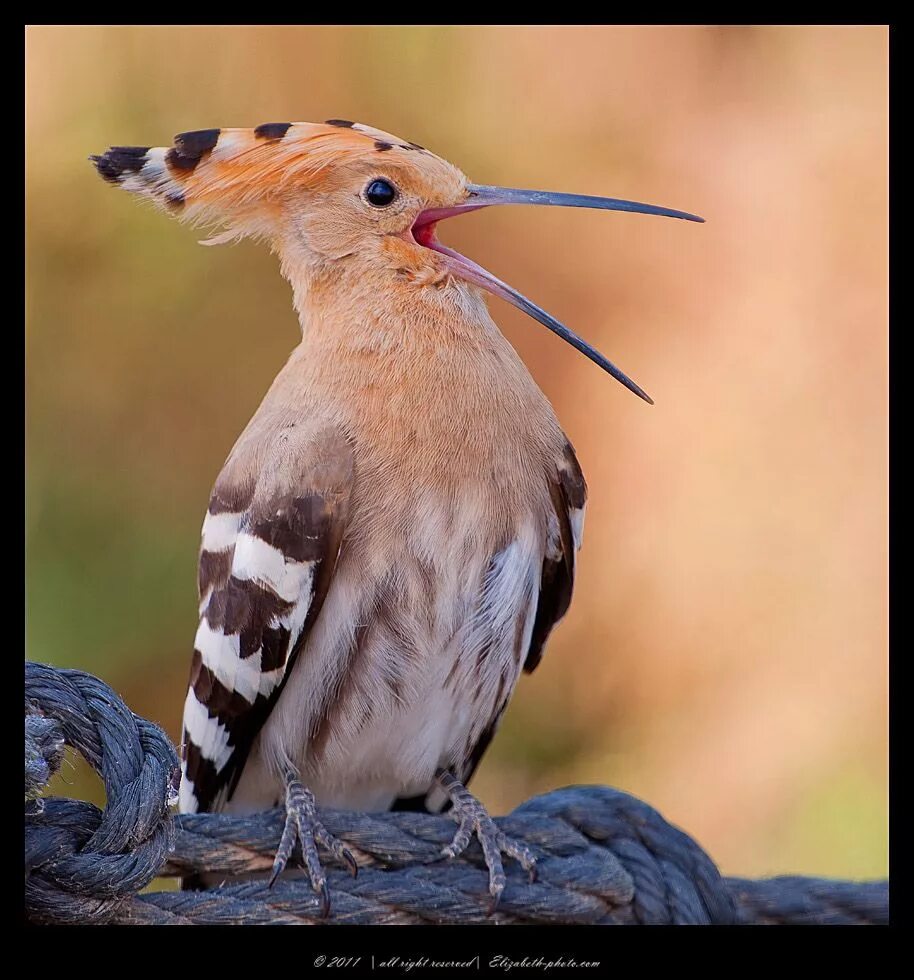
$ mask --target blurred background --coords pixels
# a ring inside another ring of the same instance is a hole
[[[300,335],[289,288],[262,246],[198,247],[196,234],[100,181],[85,157],[115,144],[167,145],[178,131],[279,121],[358,120],[430,147],[480,182],[626,197],[701,213],[707,225],[560,209],[494,209],[447,226],[445,240],[524,292],[597,345],[656,398],[651,409],[531,320],[494,299],[493,313],[555,406],[589,479],[590,499],[575,600],[536,674],[524,678],[473,786],[489,808],[502,813],[533,794],[571,783],[610,783],[644,798],[698,839],[727,873],[877,876],[887,873],[887,35],[884,28],[202,27],[27,28],[27,656],[97,673],[177,740],[196,619],[195,568],[199,530],[212,483],[226,455]],[[79,763],[56,789],[98,798],[101,791]]]

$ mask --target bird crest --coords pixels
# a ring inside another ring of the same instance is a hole
[[[280,217],[281,205],[292,195],[319,191],[333,172],[348,164],[370,167],[374,164],[397,167],[396,155],[410,154],[409,168],[429,171],[429,178],[442,169],[464,181],[458,169],[416,143],[405,141],[381,130],[346,120],[332,119],[322,123],[266,123],[253,128],[231,128],[196,130],[176,135],[171,147],[115,146],[90,158],[104,179],[142,197],[146,197],[176,217],[195,223],[224,225],[229,231],[205,243],[210,245],[245,236],[270,237]]]
[[[309,290],[315,269],[322,275],[334,264],[342,266],[346,289],[362,288],[372,297],[403,294],[415,304],[418,292],[402,290],[405,280],[425,291],[426,307],[447,319],[468,308],[468,289],[483,289],[511,303],[568,342],[639,397],[650,402],[650,397],[601,353],[515,289],[437,239],[436,226],[444,219],[495,205],[525,204],[633,212],[703,222],[702,218],[682,211],[623,199],[472,184],[458,168],[420,146],[364,125],[336,119],[320,123],[266,123],[251,129],[213,129],[179,133],[171,147],[112,147],[103,155],[90,157],[103,179],[150,199],[185,220],[221,225],[226,230],[205,242],[211,245],[247,236],[269,239],[298,298]]]

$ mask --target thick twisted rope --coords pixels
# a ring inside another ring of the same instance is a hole
[[[322,810],[325,827],[348,845],[361,867],[356,880],[326,857],[334,924],[476,923],[687,924],[785,923],[887,923],[887,882],[858,883],[794,877],[760,880],[724,878],[698,844],[644,803],[620,791],[602,787],[572,787],[533,798],[497,822],[506,833],[524,841],[537,855],[538,878],[533,884],[514,862],[506,862],[508,883],[496,913],[490,916],[486,868],[477,843],[456,861],[440,861],[440,851],[454,834],[449,817],[407,813],[369,814]],[[55,799],[26,803],[26,907],[32,921],[185,924],[317,923],[321,921],[319,903],[306,878],[289,871],[270,889],[262,877],[198,891],[136,893],[158,875],[205,875],[216,882],[269,871],[284,821],[279,809],[243,817],[205,814],[171,817],[167,807],[175,792],[176,755],[161,730],[132,714],[106,685],[87,674],[28,663],[26,667],[26,797],[59,762],[62,740],[80,751],[105,780],[109,803],[103,812],[84,802]]]
[[[107,685],[89,674],[26,662],[25,693],[27,712],[54,724],[64,742],[79,751],[104,780],[108,804],[103,812],[78,801],[48,800],[42,808],[26,803],[25,893],[29,917],[36,921],[69,922],[102,922],[119,919],[127,899],[149,883],[163,865],[173,845],[173,826],[167,808],[175,800],[179,771],[176,753],[161,728],[133,714]],[[35,744],[26,744],[26,770]],[[48,739],[56,748],[59,765],[59,740]],[[49,773],[54,763],[48,759]]]

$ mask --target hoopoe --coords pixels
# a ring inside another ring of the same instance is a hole
[[[327,888],[317,844],[357,871],[351,853],[322,826],[315,805],[371,810],[451,808],[459,826],[444,855],[458,856],[475,833],[484,849],[493,906],[505,886],[502,852],[533,873],[534,854],[499,831],[481,804],[465,788],[489,744],[522,671],[535,670],[550,632],[570,605],[587,491],[581,468],[549,402],[488,314],[483,289],[512,303],[566,340],[644,400],[651,399],[602,355],[530,300],[436,238],[436,225],[448,217],[498,204],[535,204],[631,211],[702,221],[692,214],[622,200],[476,185],[450,163],[414,143],[348,120],[184,132],[170,148],[115,147],[92,159],[102,178],[149,199],[182,219],[217,223],[225,230],[211,242],[250,236],[268,241],[292,287],[303,336],[228,457],[213,490],[203,527],[199,563],[200,616],[184,710],[182,811],[249,811],[284,803],[287,817],[271,880],[283,870],[298,840],[310,882],[328,910]]]

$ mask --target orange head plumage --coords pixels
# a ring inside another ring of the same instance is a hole
[[[286,274],[293,265],[330,266],[355,256],[354,275],[370,273],[373,283],[383,289],[386,275],[394,289],[407,277],[421,288],[435,288],[452,281],[485,289],[509,301],[567,340],[637,394],[650,402],[646,394],[602,355],[543,310],[467,258],[440,244],[434,230],[441,219],[496,204],[538,204],[632,211],[702,221],[692,214],[616,199],[475,185],[456,167],[422,147],[365,125],[332,119],[324,123],[268,123],[252,129],[211,129],[178,134],[172,147],[115,147],[91,159],[104,179],[147,198],[184,220],[219,225],[224,229],[209,244],[249,236],[266,239],[281,256]]]

